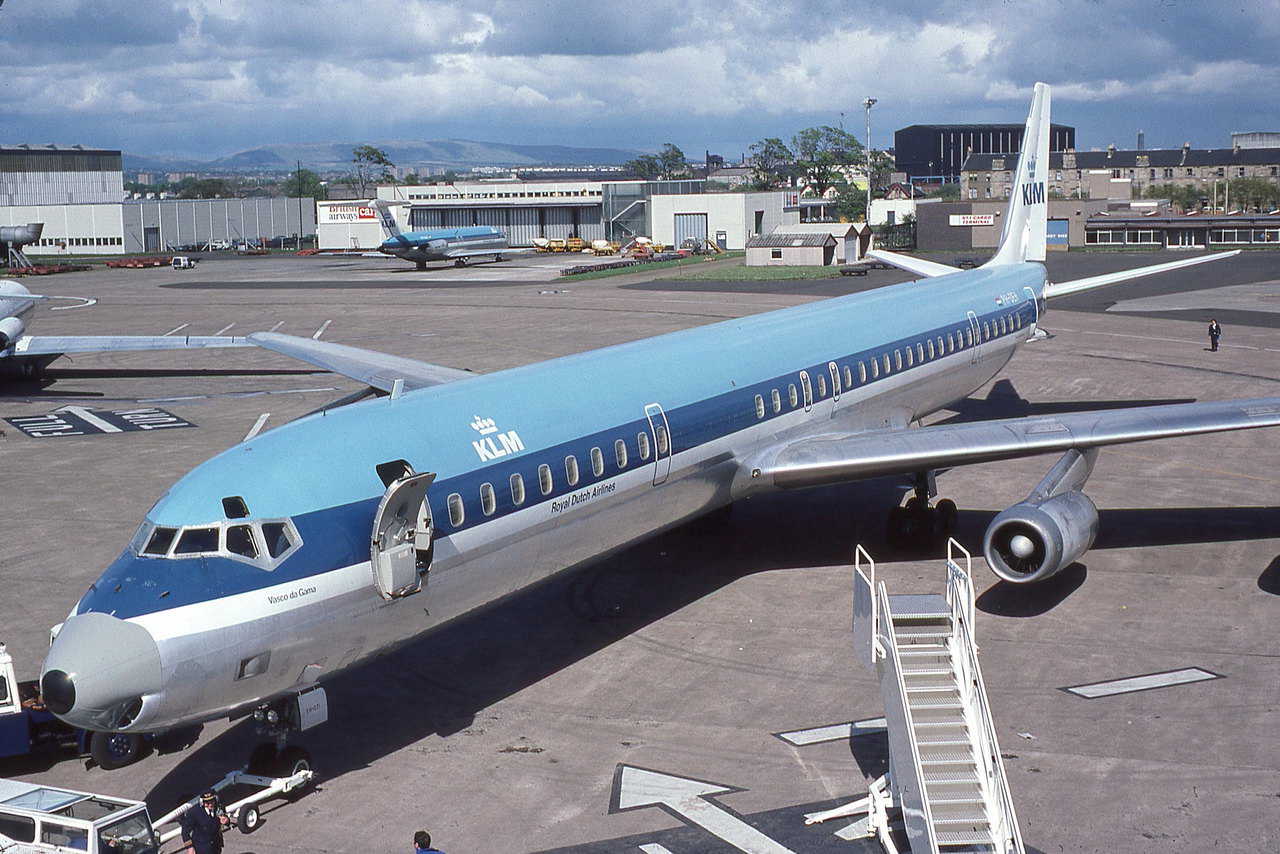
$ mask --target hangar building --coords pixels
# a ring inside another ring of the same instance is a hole
[[[91,149],[80,146],[22,145],[0,145],[0,207],[20,205],[51,205],[75,203],[118,202],[124,198],[122,156],[119,150]]]
[[[895,131],[894,140],[895,171],[904,172],[910,178],[930,177],[953,181],[959,177],[966,159],[971,154],[1015,154],[1020,151],[1024,129],[1023,124],[930,124],[909,126]],[[1075,127],[1053,123],[1050,130],[1050,150],[1056,152],[1075,148]]]

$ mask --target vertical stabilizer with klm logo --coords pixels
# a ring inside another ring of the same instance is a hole
[[[378,212],[382,225],[387,232],[390,239],[399,236],[401,232],[397,224],[390,205],[386,200],[380,199],[374,201],[374,207]]]
[[[1046,256],[1047,200],[1047,176],[1049,169],[1050,109],[1050,86],[1039,82],[1034,85],[1034,94],[1023,137],[1021,154],[1005,220],[999,249],[986,266],[1010,264],[1026,261],[1044,261]]]

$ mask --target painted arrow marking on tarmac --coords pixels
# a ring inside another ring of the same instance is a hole
[[[884,730],[887,725],[884,717],[879,717],[851,722],[778,733],[773,733],[777,737],[794,746],[803,746],[834,741],[847,740],[851,735],[857,735]]]
[[[123,432],[121,428],[92,414],[90,410],[84,407],[76,406],[66,406],[54,410],[55,413],[69,413],[87,422],[102,432],[107,433],[114,433]]]
[[[745,854],[795,854],[793,852],[751,826],[735,813],[709,799],[712,796],[744,791],[738,788],[622,764],[618,764],[615,776],[612,813],[654,806],[662,808],[681,820],[698,826]]]

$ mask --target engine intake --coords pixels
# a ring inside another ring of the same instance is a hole
[[[1080,491],[1092,470],[1097,452],[1095,448],[1082,452],[1074,449],[1067,452],[1026,499],[1000,513],[988,527],[983,539],[983,551],[989,565],[1001,578],[1014,583],[1031,583],[1052,577],[1084,554],[1094,542],[1098,528],[1098,514],[1095,504]]]
[[[23,320],[17,317],[10,316],[0,319],[0,351],[6,350],[10,347],[20,338],[24,331],[25,327]]]

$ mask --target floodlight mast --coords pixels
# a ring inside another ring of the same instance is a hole
[[[870,108],[877,103],[877,99],[873,97],[867,97],[863,102],[866,120],[866,178],[867,184],[866,207],[864,215],[864,222],[870,227],[872,156],[870,124]]]

